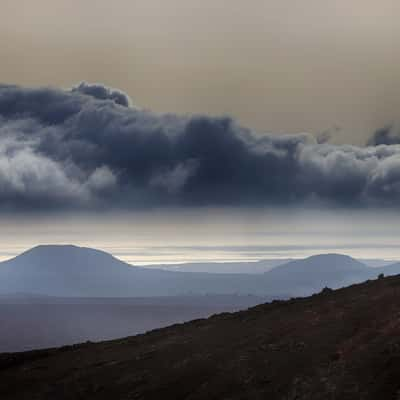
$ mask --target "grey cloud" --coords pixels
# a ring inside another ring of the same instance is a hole
[[[81,185],[66,175],[63,166],[48,158],[36,153],[30,146],[23,146],[19,143],[14,143],[7,139],[0,139],[0,192],[1,204],[6,207],[19,206],[29,206],[39,207],[41,203],[53,206],[64,206],[71,202],[78,204],[84,201],[88,197],[83,185]]]
[[[66,208],[133,208],[153,206],[212,206],[221,205],[244,206],[291,205],[313,203],[359,207],[374,205],[397,206],[400,195],[400,145],[386,144],[363,147],[330,144],[308,134],[286,135],[258,135],[236,124],[231,118],[223,117],[161,115],[129,106],[122,92],[101,86],[84,83],[66,91],[50,88],[29,89],[16,86],[0,86],[0,208],[35,209],[39,207]]]
[[[131,102],[129,96],[123,92],[118,90],[106,87],[100,84],[90,84],[86,82],[81,82],[80,84],[72,88],[71,91],[91,96],[97,99],[104,100],[111,100],[118,104],[122,106],[128,107]]]
[[[400,144],[400,131],[398,126],[388,125],[374,132],[374,133],[368,140],[367,144],[371,146],[375,146],[384,144],[385,145]]]

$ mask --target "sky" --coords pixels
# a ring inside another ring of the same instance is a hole
[[[396,259],[398,212],[400,196],[400,128],[398,111],[400,104],[400,55],[398,49],[400,7],[393,1],[249,0],[160,1],[48,0],[1,0],[0,9],[0,215],[1,223],[0,258],[7,258],[37,243],[73,243],[105,249],[132,263],[173,262],[204,260],[256,260],[262,258],[300,257],[321,252],[341,252],[359,257]]]
[[[316,134],[330,131],[339,143],[363,144],[376,129],[398,120],[400,101],[400,78],[398,46],[400,7],[395,0],[335,0],[306,0],[302,1],[284,0],[205,0],[200,2],[196,0],[116,0],[112,2],[104,0],[35,0],[2,0],[0,6],[1,82],[30,86],[52,85],[67,88],[83,81],[97,82],[123,90],[141,107],[162,113],[228,115],[238,120],[240,124],[259,132],[286,133],[310,132]]]

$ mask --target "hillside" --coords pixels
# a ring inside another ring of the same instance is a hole
[[[368,282],[335,291],[326,290],[314,296],[270,303],[232,314],[227,313],[158,330],[142,335],[109,342],[91,343],[44,351],[0,355],[0,398],[5,399],[142,399],[146,400],[171,399],[308,399],[397,399],[400,391],[400,277],[396,276]]]

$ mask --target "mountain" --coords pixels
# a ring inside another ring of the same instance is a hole
[[[278,298],[311,294],[326,286],[336,288],[375,277],[380,273],[380,268],[369,268],[350,257],[332,254],[309,257],[303,260],[296,260],[274,268],[263,274],[212,273],[169,271],[163,269],[138,267],[125,263],[102,251],[74,246],[45,245],[36,247],[12,259],[0,264],[0,293],[26,293],[65,297],[71,296],[82,297],[119,297],[164,296],[192,294],[250,294],[260,296],[272,296]]]
[[[195,293],[200,294],[253,294],[264,295],[266,291],[261,282],[253,275],[193,273],[188,273],[149,268],[141,268],[125,263],[102,251],[74,246],[45,245],[34,248],[10,260],[0,263],[0,293],[22,293],[43,294],[53,296],[104,297],[127,297],[179,295]]]
[[[336,288],[363,281],[379,274],[375,271],[349,256],[337,254],[323,254],[309,257],[305,259],[292,261],[274,268],[265,274],[270,282],[274,282],[274,287],[276,288],[284,286],[289,287],[296,295],[309,294],[325,286]]]
[[[148,268],[165,269],[163,270],[186,272],[197,272],[220,273],[232,273],[261,274],[269,271],[274,268],[296,260],[287,258],[285,259],[264,259],[257,261],[246,261],[224,262],[194,262],[174,264],[159,264],[145,266]],[[383,267],[394,263],[393,261],[381,259],[358,259],[358,261],[368,267]]]
[[[219,314],[212,317],[153,331],[146,334],[108,342],[92,343],[33,352],[0,355],[0,398],[10,400],[31,398],[42,399],[135,399],[151,400],[160,399],[230,399],[234,400],[283,399],[315,400],[326,399],[368,400],[383,399],[397,399],[400,392],[400,276],[375,280],[338,290],[325,290],[310,297],[274,302],[257,306],[246,311]]]
[[[253,261],[245,262],[247,261],[233,262],[195,262],[176,264],[168,264],[152,265],[147,267],[154,268],[163,269],[171,271],[190,272],[222,273],[251,274],[261,274],[268,271],[277,266],[287,263],[293,259],[266,259],[268,260]]]
[[[130,266],[102,251],[69,245],[42,245],[31,249],[10,260],[0,263],[0,291],[8,293],[19,292],[23,293],[42,294],[57,296],[92,296],[96,294],[101,296],[116,291],[125,292],[126,286],[124,281],[128,276],[130,281],[140,271],[136,268]]]
[[[383,273],[386,277],[387,274],[387,276],[400,274],[400,263],[398,262],[396,263],[395,263],[381,267],[377,269],[379,273]]]

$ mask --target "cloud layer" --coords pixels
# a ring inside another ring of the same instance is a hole
[[[387,145],[400,144],[400,131],[398,126],[389,125],[376,131],[368,141],[367,144],[371,146],[375,146],[383,144]]]
[[[0,209],[35,209],[102,208],[128,209],[155,206],[214,206],[218,205],[253,206],[317,203],[358,207],[370,205],[397,206],[400,199],[400,145],[396,141],[382,140],[390,134],[376,133],[367,147],[322,143],[310,134],[286,135],[258,135],[239,126],[229,118],[213,118],[205,116],[184,117],[175,115],[159,115],[134,107],[123,92],[102,86],[83,83],[69,90],[42,88],[35,89],[4,85],[0,86]]]

